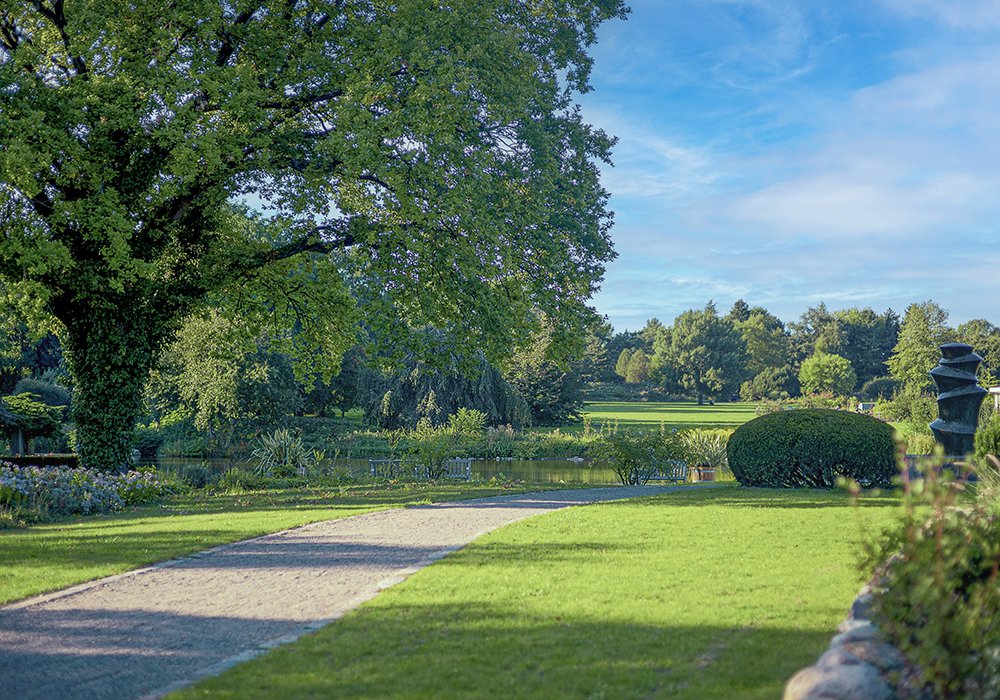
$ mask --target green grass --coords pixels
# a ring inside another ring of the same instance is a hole
[[[855,511],[842,493],[721,488],[561,511],[502,528],[417,574],[327,628],[179,694],[179,698],[496,698],[776,698],[789,677],[800,667],[816,661],[860,587],[855,564],[860,522],[870,527],[887,522],[896,500],[872,495]]]
[[[323,520],[339,518],[377,510],[429,502],[481,497],[512,491],[539,490],[538,486],[507,489],[471,484],[406,484],[320,489],[292,489],[231,495],[198,493],[170,498],[163,503],[109,515],[67,518],[22,529],[0,530],[0,604],[77,584],[212,547]]]
[[[592,420],[595,428],[601,423],[617,421],[620,428],[656,428],[663,424],[672,428],[705,427],[736,427],[755,417],[756,403],[720,403],[713,406],[707,405],[699,406],[693,402],[591,402],[586,404],[583,413]],[[583,429],[583,422],[569,426],[569,430]]]

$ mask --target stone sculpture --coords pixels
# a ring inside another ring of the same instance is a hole
[[[974,352],[972,346],[964,343],[948,343],[940,346],[943,356],[938,365],[929,372],[940,393],[937,400],[939,417],[929,425],[935,437],[943,447],[946,455],[959,458],[974,452],[974,436],[977,426],[980,407],[988,392],[977,384],[976,372],[983,358]]]

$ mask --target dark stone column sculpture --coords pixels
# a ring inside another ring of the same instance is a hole
[[[940,346],[943,356],[938,365],[929,372],[940,393],[937,400],[939,417],[929,425],[935,437],[943,447],[946,455],[959,458],[974,452],[974,436],[977,426],[980,407],[988,392],[977,384],[976,372],[983,358],[974,352],[972,346],[962,343],[948,343]]]

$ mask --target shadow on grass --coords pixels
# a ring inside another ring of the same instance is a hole
[[[332,698],[496,697],[559,698],[723,698],[778,697],[787,678],[801,666],[812,663],[829,641],[830,631],[746,626],[659,624],[602,619],[602,610],[538,617],[522,611],[492,609],[487,605],[441,603],[415,606],[384,605],[368,607],[297,643],[198,686],[196,692],[223,698],[327,697]]]

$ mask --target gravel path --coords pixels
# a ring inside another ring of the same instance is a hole
[[[648,486],[551,491],[390,510],[318,523],[225,546],[0,608],[0,697],[21,700],[60,698],[156,698],[258,655],[331,622],[393,584],[491,530],[534,515],[569,506],[662,493],[679,488]]]

